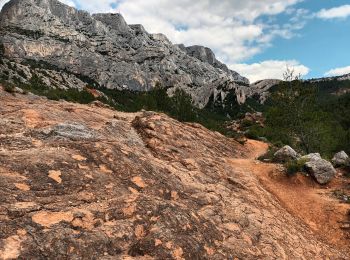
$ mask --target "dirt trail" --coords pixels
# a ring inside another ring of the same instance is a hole
[[[340,248],[349,248],[349,232],[341,230],[342,222],[349,220],[347,214],[350,208],[348,204],[341,203],[336,199],[331,196],[332,190],[335,190],[345,183],[337,179],[327,186],[321,186],[316,183],[309,177],[299,174],[292,177],[288,177],[284,174],[284,170],[281,165],[269,163],[263,163],[255,159],[264,153],[268,150],[268,145],[258,141],[248,140],[246,146],[250,152],[247,159],[232,159],[231,162],[238,171],[251,172],[256,175],[265,188],[276,197],[285,208],[293,215],[297,217],[308,226],[319,236],[326,241]]]

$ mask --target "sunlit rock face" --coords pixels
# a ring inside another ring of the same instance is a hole
[[[21,63],[31,60],[49,65],[50,69],[60,70],[75,75],[79,78],[90,78],[100,86],[112,89],[128,89],[138,91],[147,91],[158,85],[169,89],[170,94],[172,88],[181,88],[191,95],[197,107],[204,107],[208,102],[211,95],[216,91],[236,91],[239,87],[243,88],[249,84],[248,80],[233,71],[216,59],[214,54],[210,49],[199,46],[186,47],[172,44],[163,34],[150,34],[140,25],[128,25],[120,14],[97,14],[91,15],[86,12],[77,10],[54,0],[12,0],[4,6],[0,16],[0,26],[1,30],[0,41],[4,56]],[[228,90],[223,89],[223,86],[231,86]],[[60,84],[65,86],[65,81]]]

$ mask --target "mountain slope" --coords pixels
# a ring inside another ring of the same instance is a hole
[[[267,149],[261,146],[257,152],[254,147],[242,145],[196,124],[183,124],[164,115],[150,112],[127,114],[101,107],[99,103],[84,105],[52,101],[32,95],[13,95],[0,90],[0,144],[0,256],[6,259],[14,258],[33,259],[45,258],[54,259],[70,258],[79,259],[303,259],[346,259],[350,255],[316,237],[308,227],[282,207],[275,197],[266,191],[251,170],[237,165],[233,162],[238,159],[252,159]]]
[[[0,49],[4,57],[22,64],[19,73],[4,65],[2,70],[8,70],[11,79],[23,82],[29,81],[33,74],[38,74],[50,86],[60,88],[71,87],[75,85],[79,88],[83,88],[87,83],[95,87],[99,86],[111,89],[126,89],[140,91],[146,91],[158,85],[166,88],[170,88],[169,93],[178,87],[183,89],[192,96],[195,104],[200,107],[205,107],[211,95],[219,96],[221,92],[238,92],[249,83],[247,79],[228,69],[227,66],[217,61],[212,51],[207,49],[209,56],[205,57],[189,54],[187,50],[171,43],[164,35],[147,33],[142,25],[128,25],[120,14],[98,14],[92,15],[65,5],[56,0],[12,0],[4,6],[0,15]],[[57,70],[63,76],[56,74]]]

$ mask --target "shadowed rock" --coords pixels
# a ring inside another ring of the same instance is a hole
[[[350,159],[348,155],[343,151],[339,152],[340,153],[335,154],[332,160],[333,165],[337,167],[348,166],[350,166]]]

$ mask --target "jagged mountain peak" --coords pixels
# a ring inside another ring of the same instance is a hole
[[[218,60],[217,59],[215,54],[210,48],[203,46],[199,45],[195,45],[186,47],[182,44],[179,44],[181,45],[177,45],[183,50],[186,51],[187,54],[198,59],[202,61],[210,64],[216,68],[220,69],[230,74],[240,82],[249,85],[250,82],[247,78],[243,77],[236,72],[231,70],[224,64]]]
[[[11,16],[15,15],[19,16],[16,18],[24,17],[30,13],[36,12],[34,16],[39,17],[45,14],[50,15],[60,16],[62,17],[68,14],[74,14],[77,12],[85,12],[83,11],[79,11],[59,1],[55,0],[12,0],[4,5],[1,13],[6,16],[5,18],[11,21]]]
[[[22,63],[32,61],[48,64],[51,69],[63,70],[76,80],[89,78],[89,82],[96,82],[99,86],[114,89],[128,89],[138,91],[146,91],[159,84],[168,89],[171,94],[173,89],[181,88],[191,95],[197,107],[204,107],[213,95],[218,96],[217,93],[231,91],[242,92],[249,82],[236,72],[230,70],[223,64],[216,59],[214,53],[208,48],[197,46],[185,47],[185,49],[171,43],[166,36],[159,34],[149,34],[142,25],[128,25],[121,14],[90,14],[65,5],[56,0],[27,0],[23,1],[13,0],[5,5],[1,13],[0,23],[1,27],[0,43],[3,47],[4,56],[8,59]],[[46,82],[57,87],[65,87],[64,82],[57,84],[48,76]],[[27,80],[21,77],[22,82]]]

